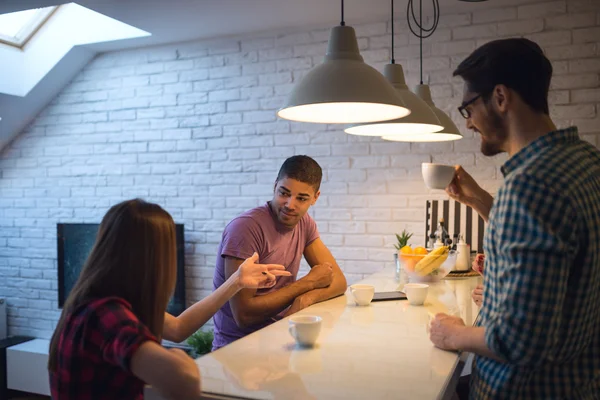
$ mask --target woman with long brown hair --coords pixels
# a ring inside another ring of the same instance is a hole
[[[180,341],[200,327],[241,288],[273,287],[277,276],[289,276],[282,265],[257,265],[257,254],[246,260],[238,274],[232,277],[221,291],[216,291],[175,318],[165,312],[176,283],[176,250],[175,225],[170,215],[158,205],[136,199],[117,204],[110,209],[103,219],[93,248],[78,279],[65,304],[50,344],[49,363],[50,384],[53,399],[142,399],[144,383],[150,384],[166,398],[200,398],[200,376],[194,361],[179,349],[166,349],[159,344],[162,338]]]

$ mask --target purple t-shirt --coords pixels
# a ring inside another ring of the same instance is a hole
[[[264,295],[295,282],[305,248],[320,236],[314,221],[307,212],[295,227],[289,228],[278,222],[268,203],[266,204],[248,211],[232,220],[225,228],[219,248],[213,282],[213,291],[225,282],[224,265],[226,256],[245,259],[251,256],[256,251],[259,256],[259,262],[263,264],[282,264],[293,275],[289,277],[279,277],[275,286],[271,288],[257,290],[257,295]],[[275,320],[265,315],[265,322],[246,328],[238,327],[233,317],[229,301],[214,315],[214,330],[213,351],[268,325]]]

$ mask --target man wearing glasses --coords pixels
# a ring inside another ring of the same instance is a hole
[[[553,68],[538,45],[527,39],[507,39],[490,42],[476,50],[453,72],[465,81],[464,102],[459,108],[468,128],[481,135],[481,152],[488,157],[506,151],[510,159],[501,167],[505,180],[495,199],[485,191],[460,167],[447,191],[451,197],[476,209],[488,223],[484,247],[485,255],[484,296],[479,327],[468,327],[458,318],[439,313],[431,323],[431,340],[438,347],[449,350],[463,350],[476,354],[471,381],[471,399],[598,399],[600,395],[600,151],[579,138],[576,127],[557,130],[549,115],[547,96]]]

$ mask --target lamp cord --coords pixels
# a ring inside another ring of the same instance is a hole
[[[394,51],[394,0],[391,0],[391,64],[395,64]]]
[[[423,82],[423,48],[422,44],[423,38],[422,30],[423,32],[422,23],[422,0],[419,0],[420,11],[419,12],[419,25],[420,33],[419,37],[420,49],[420,83],[422,86]]]
[[[414,12],[414,7],[413,0],[408,0],[407,9],[407,20],[409,28],[415,37],[421,37],[425,39],[431,36],[437,28],[439,22],[440,16],[440,11],[439,0],[432,0],[434,16],[433,14],[433,22],[430,28],[423,27],[422,20],[422,16],[420,16],[421,23],[418,21]],[[417,26],[421,32],[420,34],[415,31],[413,24]],[[422,32],[427,32],[427,34],[423,35]]]
[[[341,20],[340,24],[341,26],[345,26],[344,15],[344,0],[341,0]]]
[[[414,36],[419,38],[420,50],[420,83],[423,84],[423,50],[422,43],[423,39],[431,36],[435,31],[439,23],[440,15],[439,0],[432,0],[433,8],[433,19],[432,26],[428,28],[423,27],[422,14],[423,14],[422,5],[422,0],[419,0],[419,19],[417,19],[414,12],[414,7],[413,0],[408,0],[407,9],[407,20],[410,31]],[[413,23],[418,28],[419,32],[417,33],[413,27]],[[422,33],[426,31],[426,35]]]

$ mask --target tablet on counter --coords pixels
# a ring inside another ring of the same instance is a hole
[[[405,293],[400,291],[391,291],[387,292],[375,292],[372,300],[373,302],[378,301],[399,300],[406,300],[407,298]]]

